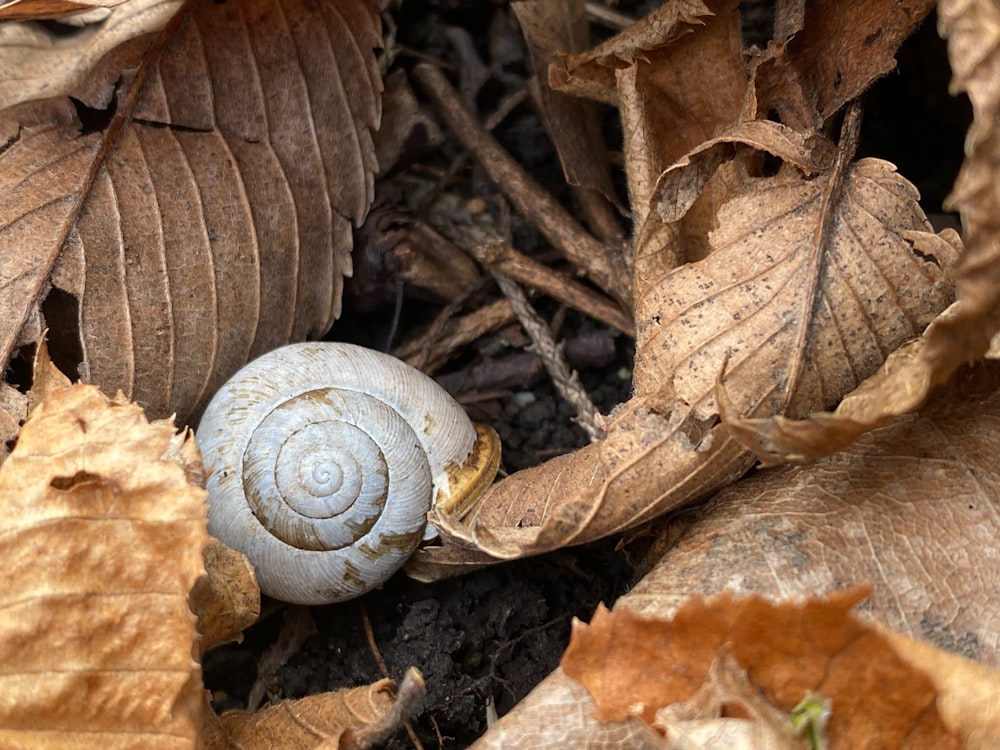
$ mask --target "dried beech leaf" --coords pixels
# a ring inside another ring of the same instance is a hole
[[[926,643],[889,630],[881,632],[903,660],[928,675],[934,683],[938,692],[937,707],[943,718],[952,726],[961,727],[965,735],[966,750],[986,750],[1000,746],[1000,703],[996,700],[1000,692],[1000,672],[968,659],[933,647]]]
[[[400,728],[421,706],[424,694],[423,680],[417,670],[411,668],[398,688],[398,695],[393,696],[394,681],[383,679],[371,685],[311,696],[293,701],[287,701],[256,712],[234,711],[224,713],[219,719],[222,731],[220,736],[213,732],[214,743],[204,745],[207,750],[225,750],[232,747],[247,750],[268,750],[279,747],[283,750],[304,750],[314,748],[350,750],[373,747]]]
[[[940,10],[942,31],[949,39],[949,55],[954,72],[953,91],[966,90],[973,104],[974,119],[966,144],[966,159],[948,203],[962,214],[966,250],[957,265],[956,284],[959,300],[935,322],[918,342],[887,361],[885,367],[849,397],[832,413],[817,413],[800,422],[781,418],[745,421],[737,413],[726,417],[743,443],[757,452],[765,464],[812,461],[841,449],[858,436],[920,406],[932,388],[948,379],[958,366],[986,355],[992,337],[1000,330],[1000,217],[1000,197],[996,190],[996,177],[1000,156],[1000,139],[996,124],[1000,115],[1000,97],[994,84],[1000,74],[1000,43],[995,36],[982,36],[986,31],[1000,27],[1000,11],[993,2],[943,3]],[[934,255],[943,243],[926,249],[915,244],[915,249]],[[957,237],[950,237],[950,244],[957,244]]]
[[[755,71],[754,91],[757,112],[775,111],[785,125],[803,129],[815,127],[851,100],[863,93],[873,82],[895,68],[895,53],[901,43],[919,24],[935,5],[934,0],[845,0],[835,3],[809,3],[789,39],[768,52]],[[781,34],[788,34],[792,29],[785,29]]]
[[[78,332],[60,331],[67,343],[52,354],[107,391],[122,390],[156,416],[176,413],[183,422],[244,362],[276,346],[324,333],[339,313],[343,276],[351,273],[351,224],[360,222],[371,203],[375,165],[371,129],[378,123],[380,80],[373,50],[379,43],[379,16],[361,0],[261,0],[224,4],[198,0],[185,7],[159,35],[147,34],[107,55],[88,75],[99,82],[117,79],[126,56],[139,64],[136,74],[125,77],[111,124],[103,131],[83,134],[69,101],[58,99],[16,109],[20,130],[0,155],[0,201],[7,208],[0,224],[0,361],[7,362],[23,325],[48,291],[49,315],[77,323]],[[113,90],[106,85],[94,98],[108,102]]]
[[[126,0],[11,0],[0,3],[0,21],[21,21],[43,19],[59,19],[69,23],[74,23],[72,17],[67,21],[66,16],[79,18],[81,14],[90,11],[106,11],[98,16],[92,16],[96,20],[102,20],[108,17],[106,10],[126,2]]]
[[[995,446],[1000,438],[1000,369],[993,363],[976,369],[962,384],[924,409],[920,416],[910,416],[863,437],[848,449],[808,467],[789,467],[756,474],[722,491],[709,502],[681,517],[683,535],[628,597],[629,607],[663,616],[678,601],[691,593],[758,592],[771,596],[804,595],[852,582],[870,581],[874,587],[869,609],[880,621],[897,630],[1000,668],[1000,562],[990,553],[1000,532],[1000,476],[996,471]]]
[[[826,600],[810,600],[803,604],[772,604],[759,597],[735,598],[727,593],[708,601],[695,597],[684,603],[670,620],[646,618],[624,609],[611,613],[600,607],[588,626],[575,621],[570,643],[562,659],[563,673],[585,686],[596,704],[595,717],[602,722],[616,722],[635,715],[652,724],[659,708],[690,699],[709,678],[710,667],[723,645],[771,704],[786,713],[811,693],[829,699],[834,707],[826,729],[830,748],[962,747],[960,735],[949,730],[935,709],[936,691],[932,680],[900,658],[878,631],[852,617],[849,610],[858,600],[858,590],[834,593]]]
[[[6,72],[0,80],[0,110],[34,99],[72,95],[94,108],[104,109],[112,97],[111,85],[122,69],[136,65],[147,42],[138,42],[137,38],[161,30],[182,5],[182,0],[129,0],[114,7],[103,24],[84,27],[72,33],[56,33],[41,23],[0,23],[0,68]],[[43,5],[54,14],[73,6],[84,7],[84,2],[13,2],[0,8],[0,19],[5,12],[16,13],[27,10],[34,18],[51,16],[36,16],[33,11]],[[110,53],[116,62],[97,67],[101,60]]]
[[[554,66],[549,73],[552,88],[617,104],[621,113],[630,201],[636,227],[645,224],[651,191],[661,171],[706,139],[739,121],[748,83],[740,39],[738,2],[734,0],[687,0],[668,3],[587,54],[566,56],[562,67]],[[711,85],[705,85],[706,71],[711,71]]]
[[[833,708],[825,734],[831,748],[961,747],[959,731],[970,738],[993,727],[982,717],[961,718],[978,701],[988,700],[985,688],[997,679],[994,673],[963,664],[977,680],[971,701],[964,705],[948,674],[926,674],[936,659],[924,663],[897,650],[899,635],[859,622],[849,611],[860,595],[857,589],[799,603],[772,604],[759,597],[737,598],[728,593],[709,601],[696,594],[686,599],[660,598],[660,609],[643,607],[651,600],[626,594],[612,614],[601,608],[587,627],[575,621],[572,641],[563,658],[563,664],[473,745],[474,750],[514,747],[539,748],[560,746],[688,748],[674,733],[690,738],[692,730],[718,734],[724,730],[709,718],[725,705],[735,705],[779,730],[774,711],[788,711],[810,692],[831,699]],[[782,743],[763,745],[758,740],[747,747],[787,747]],[[658,711],[664,701],[688,701]],[[666,740],[652,729],[667,730]]]
[[[184,468],[165,456],[176,452],[174,427],[166,421],[148,423],[140,408],[121,399],[109,400],[93,386],[60,384],[54,375],[47,378],[47,392],[22,429],[16,447],[0,468],[0,506],[6,531],[0,553],[0,574],[5,582],[0,618],[0,647],[5,672],[0,679],[0,744],[6,747],[97,748],[143,746],[168,748],[193,748],[201,721],[201,675],[192,653],[197,636],[187,594],[202,571],[201,550],[207,539],[204,489],[188,484]],[[41,352],[39,369],[51,368]]]
[[[217,645],[232,641],[241,642],[244,630],[257,621],[260,615],[260,592],[252,566],[243,554],[231,549],[216,539],[211,537],[203,552],[205,575],[196,582],[191,593],[191,608],[198,619],[197,627],[202,639],[201,646],[202,652],[207,651]]]
[[[554,67],[550,73],[552,86],[568,93],[614,104],[618,103],[615,71],[632,65],[638,61],[648,62],[649,55],[704,24],[714,13],[711,5],[701,0],[685,0],[664,5],[629,27],[621,33],[587,52],[565,55],[561,64]]]
[[[467,518],[459,521],[432,510],[431,518],[447,547],[471,549],[502,560],[596,539],[646,521],[732,482],[749,467],[749,456],[718,421],[714,384],[725,365],[727,391],[741,413],[805,415],[818,403],[835,403],[880,365],[886,355],[919,332],[952,299],[945,273],[950,257],[929,257],[922,252],[935,238],[917,202],[916,190],[884,161],[865,159],[846,167],[841,189],[835,176],[839,159],[829,171],[810,180],[788,164],[773,177],[758,179],[719,210],[718,227],[707,237],[714,250],[706,259],[682,266],[660,278],[646,278],[638,303],[635,396],[608,419],[606,440],[511,477],[493,486]],[[407,571],[422,580],[438,577],[449,568],[483,560],[482,554],[441,552],[432,547],[419,551]],[[762,127],[772,149],[791,148],[796,159],[802,158],[796,143]],[[684,170],[699,171],[700,161],[687,160]]]
[[[0,463],[6,458],[23,421],[27,418],[28,408],[28,397],[6,384],[0,384]]]
[[[541,750],[545,748],[627,748],[639,750],[664,750],[664,739],[636,716],[613,724],[600,723],[593,716],[595,706],[586,688],[566,675],[561,668],[557,668],[472,745],[470,750],[507,750],[514,747],[523,750]]]

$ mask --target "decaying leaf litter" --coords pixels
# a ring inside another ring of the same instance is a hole
[[[634,397],[606,421],[608,439],[528,474],[521,472],[498,485],[470,522],[438,518],[447,544],[416,563],[423,576],[496,558],[531,554],[613,533],[705,494],[741,474],[755,459],[717,423],[719,410],[752,447],[786,457],[820,455],[838,442],[843,420],[809,414],[832,407],[950,302],[948,267],[960,247],[956,234],[930,232],[911,187],[887,164],[873,160],[854,161],[850,113],[841,131],[812,132],[890,66],[895,48],[929,8],[927,3],[888,8],[878,3],[858,3],[880,31],[861,38],[858,28],[782,7],[775,21],[775,44],[748,62],[741,56],[736,5],[673,4],[590,54],[566,57],[549,75],[551,84],[618,105],[621,112],[635,241],[633,257],[620,254],[599,208],[585,212],[601,253],[577,263],[612,297],[634,305],[637,336]],[[82,229],[99,229],[101,185],[126,188],[136,165],[126,143],[147,121],[189,125],[228,144],[226,129],[180,105],[170,94],[170,53],[164,52],[151,83],[134,87],[117,110],[140,117],[113,120],[104,138],[73,138],[72,113],[64,106],[23,105],[4,114],[30,135],[7,147],[40,175],[52,176],[25,145],[42,132],[57,149],[72,141],[76,158],[92,165],[58,188],[72,199],[51,203],[31,179],[12,185],[26,196],[25,222],[7,222],[9,248],[49,210],[63,210],[64,220],[42,224],[41,263],[26,263],[8,275],[37,292],[6,301],[21,305],[28,325],[9,332],[10,347],[36,340],[52,312],[34,296],[50,283],[65,292],[78,295]],[[995,314],[991,270],[990,157],[992,146],[988,76],[966,63],[991,47],[969,36],[990,24],[969,19],[990,9],[973,5],[958,11],[943,3],[939,11],[943,29],[949,30],[957,86],[968,90],[976,115],[968,160],[952,201],[963,214],[966,249],[957,277],[959,303],[900,369],[888,368],[889,394],[899,392],[898,382],[916,383],[902,405],[880,396],[879,379],[865,385],[869,407],[849,412],[856,433],[916,404],[955,365],[984,351]],[[181,352],[188,318],[178,313],[176,330],[151,343],[137,320],[133,355],[112,370],[152,379],[161,408],[186,394],[203,394],[227,362],[207,355],[174,378],[135,367],[151,352]],[[553,246],[565,250],[583,229],[560,218],[539,227]],[[448,120],[447,90],[427,67],[414,73]],[[127,228],[144,210],[125,200],[120,247],[131,247]],[[213,346],[222,354],[249,346],[247,334]],[[7,387],[4,400],[17,423],[24,402]],[[717,74],[719,88],[697,87],[708,62]],[[775,413],[807,421],[805,438],[791,421],[768,422]],[[257,204],[248,197],[249,228],[260,232]],[[103,88],[88,77],[98,106],[114,66],[106,68]],[[575,480],[557,486],[564,495],[533,495],[565,477]],[[680,478],[660,467],[677,468],[676,456],[690,461]],[[161,223],[159,248],[178,241]],[[278,127],[272,138],[279,160],[284,136]],[[30,256],[3,252],[7,262],[22,262]],[[991,509],[989,493],[983,490],[976,500]],[[976,657],[992,662],[988,643]],[[608,270],[632,268],[631,279]],[[457,244],[468,241],[469,231],[456,233]],[[490,174],[502,187],[510,175]],[[219,236],[206,227],[209,248]],[[285,206],[302,210],[294,194]],[[257,168],[249,158],[240,170]]]

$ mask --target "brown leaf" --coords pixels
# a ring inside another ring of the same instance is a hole
[[[472,745],[472,750],[506,750],[511,747],[529,750],[548,748],[627,748],[639,750],[664,750],[664,742],[661,736],[636,716],[612,724],[600,723],[593,716],[595,706],[586,688],[558,668]]]
[[[1000,704],[996,699],[1000,691],[1000,672],[971,660],[933,647],[926,643],[885,629],[882,634],[892,645],[897,654],[906,662],[928,675],[934,683],[938,692],[937,707],[943,718],[952,726],[961,727],[966,739],[965,746],[967,750],[986,750],[997,747],[1000,742]]]
[[[636,525],[726,485],[750,467],[749,456],[718,421],[714,392],[715,381],[725,365],[727,390],[742,412],[807,414],[816,403],[836,403],[902,343],[915,336],[952,298],[945,274],[952,248],[946,242],[936,242],[940,258],[923,253],[936,240],[917,202],[916,190],[885,162],[868,158],[846,167],[843,148],[828,171],[811,179],[789,164],[772,177],[758,178],[720,208],[716,228],[707,238],[713,250],[704,260],[679,267],[663,276],[641,277],[633,398],[607,420],[607,440],[508,478],[493,487],[462,522],[432,510],[431,518],[447,546],[472,548],[502,560],[589,541]],[[806,140],[790,136],[779,127],[758,124],[726,137],[761,144],[793,163],[817,169],[823,158],[805,153]],[[407,571],[420,579],[437,578],[449,568],[484,560],[482,555],[457,554],[432,547],[419,551]],[[714,164],[722,139],[680,163],[676,169],[704,179],[703,159]],[[661,202],[684,191],[663,189]],[[637,248],[638,256],[654,252],[653,248]]]
[[[222,733],[212,733],[213,742],[206,744],[206,750],[220,750],[231,748],[268,750],[279,747],[283,750],[302,750],[313,748],[350,750],[373,747],[393,733],[420,708],[424,693],[423,679],[416,670],[410,669],[399,687],[398,696],[393,697],[393,680],[383,679],[371,685],[312,696],[282,703],[256,712],[230,711],[220,717]]]
[[[871,581],[873,588],[870,610],[891,628],[1000,667],[1000,644],[994,635],[1000,618],[1000,571],[991,551],[999,531],[1000,481],[995,468],[995,445],[1000,436],[1000,395],[995,391],[1000,375],[995,364],[974,371],[963,388],[945,394],[919,416],[911,416],[863,437],[849,449],[808,467],[789,467],[756,474],[719,493],[709,503],[680,517],[684,535],[630,595],[630,607],[662,614],[672,603],[691,593],[713,594],[726,589],[777,596],[808,594],[852,582]]]
[[[538,72],[541,112],[546,130],[556,147],[567,183],[572,186],[594,191],[616,205],[617,200],[607,163],[599,157],[605,148],[598,111],[594,103],[555,91],[548,85],[546,72],[558,53],[576,53],[589,46],[589,33],[584,2],[580,0],[563,0],[555,1],[522,0],[511,5],[527,42],[534,68]]]
[[[105,109],[113,94],[111,86],[122,68],[135,65],[148,41],[140,42],[138,38],[161,30],[182,5],[182,0],[129,0],[114,7],[105,24],[88,26],[70,33],[53,34],[51,28],[39,23],[0,23],[0,66],[6,73],[0,81],[0,111],[22,102],[71,94],[93,108]],[[46,3],[13,3],[3,7],[11,12],[34,11],[40,4],[55,10],[82,3]],[[117,70],[112,70],[110,65],[99,66],[100,60],[110,53],[119,61]]]
[[[176,413],[183,422],[244,362],[276,346],[325,332],[339,313],[342,277],[350,273],[351,223],[360,223],[371,201],[375,166],[371,130],[378,121],[381,84],[372,48],[379,44],[379,17],[361,0],[255,0],[251,3],[221,4],[200,0],[187,7],[158,35],[145,35],[115,50],[87,75],[99,82],[117,79],[126,58],[139,69],[124,81],[110,125],[101,132],[84,132],[67,100],[52,100],[15,111],[20,130],[0,155],[0,200],[8,208],[0,223],[0,361],[7,362],[24,322],[41,306],[46,318],[66,322],[54,356],[109,391],[120,389],[156,415]],[[107,85],[85,100],[106,106],[113,92]]]
[[[243,631],[258,620],[260,613],[260,592],[252,566],[243,554],[231,549],[215,538],[211,538],[203,551],[205,575],[198,579],[191,592],[190,601],[192,612],[198,617],[197,627],[202,639],[201,648],[204,653],[217,645],[232,641],[241,642]]]
[[[779,416],[772,419],[745,420],[734,414],[726,418],[743,443],[757,452],[765,464],[811,461],[841,449],[860,435],[920,406],[933,387],[946,381],[959,365],[983,357],[993,336],[1000,328],[1000,200],[995,190],[997,165],[1000,161],[1000,139],[996,130],[1000,101],[993,83],[1000,74],[1000,57],[996,38],[981,36],[982,31],[1000,25],[1000,13],[992,2],[958,4],[946,3],[941,8],[941,29],[949,38],[949,54],[954,72],[953,91],[966,90],[973,103],[974,121],[966,142],[966,159],[948,203],[962,213],[966,250],[956,268],[957,303],[931,325],[920,340],[888,360],[884,368],[855,391],[832,413],[811,414],[806,420],[792,421]],[[935,255],[944,243],[935,243],[930,249],[915,243],[915,250]],[[957,245],[957,237],[951,237],[948,242]]]
[[[873,82],[896,67],[894,56],[900,44],[919,24],[934,6],[934,0],[851,0],[834,3],[808,3],[801,23],[784,43],[768,52],[755,71],[754,91],[757,112],[775,111],[783,123],[794,128],[813,128],[865,91]],[[789,34],[794,29],[785,29],[783,34]]]
[[[0,463],[6,458],[23,421],[27,418],[28,406],[28,397],[6,384],[0,384]]]
[[[6,530],[0,555],[0,574],[5,582],[0,617],[0,651],[3,663],[0,745],[9,746],[106,748],[132,746],[193,747],[201,719],[201,672],[192,655],[197,637],[186,597],[202,569],[201,550],[207,539],[203,489],[189,485],[184,468],[166,456],[176,453],[174,427],[166,421],[148,423],[139,407],[119,399],[109,400],[93,386],[67,385],[54,373],[41,379],[47,392],[22,429],[16,447],[0,468],[0,506]],[[41,353],[39,368],[50,369]]]
[[[0,20],[7,21],[20,21],[40,19],[59,19],[72,23],[72,19],[66,20],[67,16],[75,16],[88,11],[107,9],[126,2],[126,0],[10,0],[0,3]],[[99,18],[103,20],[108,15],[102,14]]]
[[[834,708],[826,732],[832,748],[879,747],[960,747],[960,737],[948,730],[935,710],[936,690],[928,677],[899,658],[881,634],[852,617],[849,610],[860,598],[857,590],[832,594],[829,599],[774,605],[758,597],[738,599],[726,593],[708,602],[696,597],[688,600],[670,620],[644,618],[626,609],[610,613],[601,607],[587,626],[574,622],[573,635],[562,661],[563,672],[586,687],[595,701],[597,720],[611,723],[636,715],[651,724],[659,708],[690,699],[709,676],[709,669],[723,645],[773,705],[787,712],[810,693],[829,698]]]
[[[689,150],[738,121],[746,94],[747,79],[739,32],[739,16],[737,0],[687,0],[667,3],[625,31],[585,54],[566,56],[562,66],[550,69],[550,83],[555,89],[586,96],[618,105],[621,112],[630,200],[636,228],[645,224],[650,195],[660,173]],[[706,71],[711,71],[711,85],[705,85]]]

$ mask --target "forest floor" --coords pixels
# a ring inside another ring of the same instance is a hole
[[[398,680],[411,665],[421,669],[427,684],[427,702],[413,729],[424,747],[465,748],[485,730],[489,715],[505,713],[555,667],[568,641],[572,617],[588,620],[599,601],[611,605],[643,571],[642,535],[630,544],[615,539],[530,560],[500,565],[455,579],[425,585],[398,575],[381,589],[355,601],[308,610],[316,628],[266,682],[267,693],[274,698],[292,698],[381,679],[380,658],[390,676]],[[932,16],[900,52],[900,67],[868,93],[861,155],[876,155],[894,162],[921,192],[925,210],[934,219],[959,167],[969,114],[967,103],[957,103],[946,95],[950,71]],[[400,9],[390,9],[400,50],[393,67],[408,67],[420,56],[460,66],[454,52],[457,38],[468,40],[488,74],[475,99],[482,113],[488,113],[533,73],[508,6],[456,0],[406,0]],[[490,394],[461,394],[474,418],[494,425],[504,442],[504,471],[511,473],[586,444],[586,434],[570,420],[573,412],[546,379],[533,374],[517,387]],[[271,614],[248,632],[245,641],[206,654],[205,680],[221,708],[244,707],[267,648],[282,638],[283,622],[300,622],[304,614],[274,605]],[[630,395],[631,340],[575,313],[568,313],[561,328],[561,337],[598,337],[603,353],[594,367],[581,370],[581,379],[599,409],[605,414]],[[558,160],[530,103],[517,107],[495,130],[496,137],[535,178],[562,199],[565,195]],[[405,340],[413,327],[432,319],[440,307],[405,298],[401,317],[389,309],[374,313],[348,310],[331,332],[331,338],[357,340],[384,349],[386,339]],[[464,200],[492,189],[480,168],[468,166],[446,187]],[[544,254],[546,248],[531,227],[515,222],[515,241],[522,253]],[[435,152],[419,155],[418,163],[447,164],[461,149],[447,136]],[[496,333],[451,369],[467,366],[499,346]],[[616,10],[639,18],[648,8],[623,2]],[[607,127],[610,151],[616,149],[614,116],[609,109]],[[542,316],[556,315],[556,305],[538,300]],[[412,740],[401,733],[390,747],[413,747]],[[391,321],[400,318],[409,322],[397,328]]]

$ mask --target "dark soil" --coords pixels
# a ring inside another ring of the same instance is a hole
[[[427,684],[427,703],[414,728],[425,747],[465,748],[484,731],[490,706],[502,715],[556,666],[568,640],[571,617],[589,618],[599,601],[611,604],[629,585],[633,574],[614,538],[605,543],[562,551],[536,559],[502,565],[456,579],[425,586],[398,575],[383,588],[351,603],[311,609],[319,633],[307,639],[269,685],[273,698],[292,698],[343,687],[369,683],[382,677],[364,629],[365,616],[370,621],[376,646],[393,678],[400,679],[410,665],[421,669]],[[955,176],[969,116],[968,103],[947,98],[948,69],[932,17],[901,52],[902,67],[869,92],[863,151],[893,160],[923,191],[927,213],[937,212]],[[466,33],[490,74],[475,97],[484,114],[531,74],[508,9],[502,5],[454,0],[408,0],[393,14],[398,27],[398,42],[407,49],[457,65],[447,36],[456,29]],[[504,470],[512,472],[583,445],[587,438],[571,421],[572,411],[544,379],[470,405],[473,418],[491,423],[500,432],[505,448]],[[277,639],[282,617],[273,615],[248,631],[245,643],[219,648],[205,657],[205,679],[221,708],[244,706],[263,650]],[[629,396],[632,342],[571,313],[561,329],[561,336],[600,334],[611,340],[612,356],[598,368],[581,372],[585,386],[604,413]],[[531,108],[523,105],[497,130],[497,137],[546,187],[565,198],[557,160]],[[411,331],[390,322],[401,317],[386,309],[380,313],[346,314],[332,335],[370,343],[404,340]],[[448,188],[466,198],[493,190],[479,168],[466,168]],[[546,251],[532,228],[517,224],[514,243],[524,252]],[[404,298],[402,320],[427,321],[440,309]],[[419,158],[445,166],[460,149],[449,141],[438,151]],[[497,337],[491,337],[453,370],[472,363]],[[619,9],[638,16],[643,10],[623,1]],[[390,747],[412,747],[402,732]],[[541,301],[540,312],[551,316],[555,306]],[[609,114],[608,137],[614,139],[614,113]],[[395,64],[406,66],[413,61],[402,53]]]

